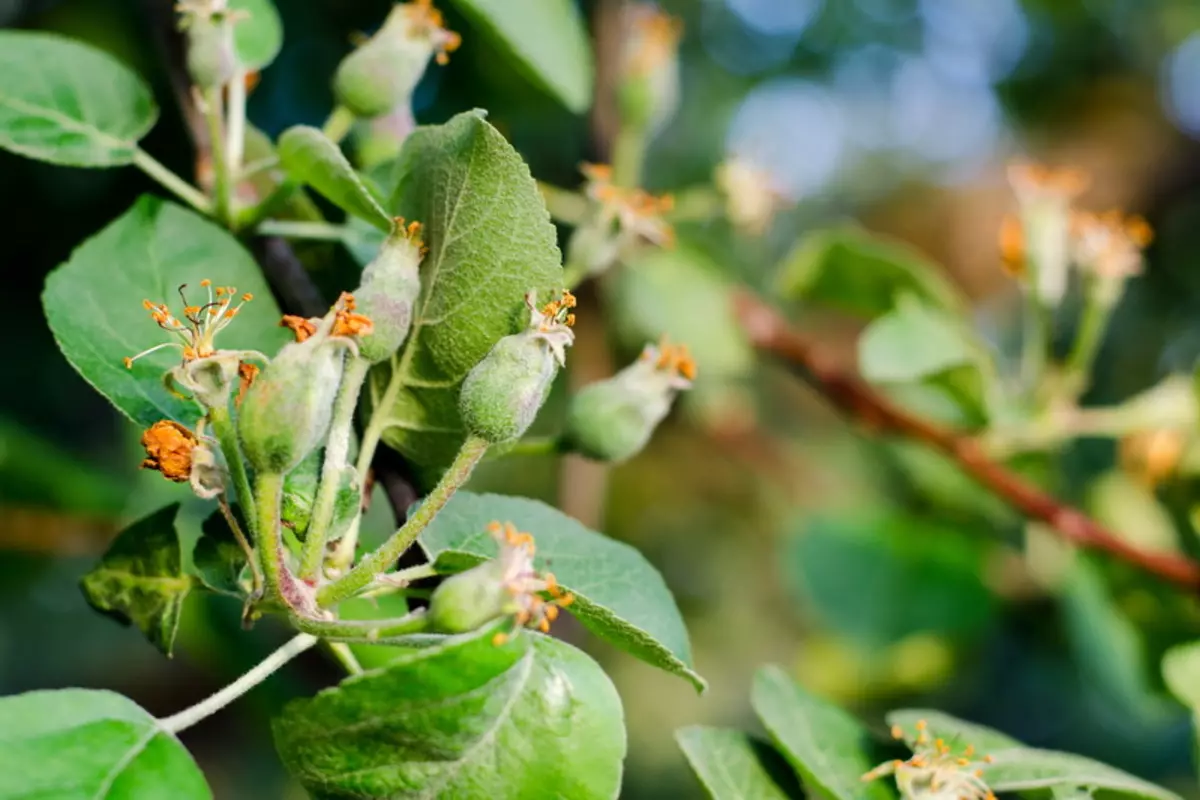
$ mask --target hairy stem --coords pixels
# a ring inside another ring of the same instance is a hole
[[[378,597],[394,593],[405,589],[413,581],[424,578],[436,576],[438,572],[431,563],[426,563],[398,570],[378,576],[368,590],[360,594],[361,597]]]
[[[361,388],[371,365],[367,359],[352,355],[348,359],[334,406],[329,436],[326,446],[321,476],[304,545],[299,573],[302,580],[313,581],[319,572],[325,552],[325,547],[343,471],[346,466],[352,435],[354,416]]]
[[[256,476],[256,498],[258,514],[257,532],[259,547],[259,554],[262,565],[268,597],[275,599],[284,600],[284,581],[283,544],[280,517],[281,500],[284,478],[283,474],[261,473]],[[289,605],[285,599],[285,605]]]
[[[224,120],[223,121],[221,91],[218,87],[205,92],[205,114],[210,140],[210,153],[214,172],[213,205],[216,218],[223,224],[229,224],[232,218],[231,213],[232,202],[229,166],[226,158]]]
[[[314,645],[319,641],[317,637],[306,633],[301,633],[290,640],[234,682],[197,704],[159,721],[160,727],[172,733],[177,733],[189,727],[219,711],[260,683],[292,659]]]
[[[354,595],[372,582],[395,562],[411,545],[453,495],[456,490],[465,483],[488,449],[489,443],[477,437],[470,437],[465,442],[453,462],[442,476],[438,483],[402,527],[398,530],[379,548],[364,559],[347,574],[322,588],[317,595],[318,605],[325,607],[332,606]]]
[[[251,533],[256,535],[256,519],[255,500],[242,455],[235,426],[228,408],[215,406],[209,410],[209,420],[232,478],[237,495],[237,499],[251,527]]]
[[[506,445],[502,445],[492,448],[488,455],[488,460],[502,458],[510,456],[526,456],[555,455],[565,452],[563,440],[559,437],[546,436],[548,437],[532,437],[519,440]]]
[[[382,638],[421,632],[427,627],[428,623],[424,609],[419,609],[403,617],[379,620],[322,620],[296,616],[292,618],[292,623],[303,632],[312,634],[328,640],[339,641],[368,642]]]
[[[1076,399],[1084,393],[1089,385],[1093,366],[1103,340],[1103,336],[1111,314],[1112,306],[1093,297],[1089,297],[1084,306],[1073,344],[1065,365],[1067,384],[1067,389],[1072,399]]]
[[[239,522],[233,513],[225,494],[220,494],[218,498],[219,507],[236,540],[243,552],[251,569],[252,575],[252,593],[255,598],[261,595],[263,582],[263,575],[255,551],[243,531]]]
[[[142,149],[138,148],[134,152],[133,163],[147,175],[198,211],[206,215],[211,214],[213,209],[210,200],[199,190],[177,175]]]
[[[246,120],[246,71],[239,66],[234,72],[228,84],[227,161],[228,172],[235,183],[241,174],[244,151]]]
[[[351,111],[342,105],[335,107],[324,124],[322,130],[326,137],[335,143],[340,143],[349,132],[355,121],[355,117]]]
[[[267,236],[280,236],[286,238],[342,242],[346,237],[346,230],[344,226],[326,222],[279,220],[268,219],[259,223],[255,230],[257,234]]]

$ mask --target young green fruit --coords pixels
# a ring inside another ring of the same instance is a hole
[[[657,426],[666,417],[678,392],[690,387],[695,375],[695,366],[685,346],[674,347],[664,343],[661,347],[647,346],[638,360],[611,378],[587,386],[572,399],[568,410],[564,436],[565,447],[594,460],[617,463],[632,457],[643,449]]]
[[[503,569],[498,561],[488,561],[464,572],[449,577],[440,584],[431,596],[428,617],[431,631],[450,634],[463,633],[477,629],[488,622],[505,614],[510,599],[503,582]]]
[[[359,354],[372,363],[378,363],[392,356],[402,345],[410,329],[413,306],[420,291],[419,266],[424,250],[419,234],[421,227],[416,221],[405,226],[403,219],[398,219],[394,231],[385,241],[376,257],[364,270],[360,287],[354,293],[358,310],[372,321],[372,331],[359,337]]]
[[[214,8],[210,5],[194,3],[190,5],[181,4],[184,10],[180,25],[185,30],[187,72],[193,83],[200,89],[212,89],[222,86],[232,78],[237,64],[237,58],[234,46],[232,26],[235,20],[228,11]]]
[[[301,326],[295,327],[301,340],[285,345],[247,390],[239,410],[238,428],[246,458],[257,473],[286,474],[295,468],[326,440],[331,421],[333,404],[341,381],[346,350],[357,347],[349,333],[369,328],[369,321],[351,312],[354,306],[351,295],[344,295],[311,335]]]
[[[461,43],[458,34],[445,30],[441,14],[427,1],[419,1],[394,6],[380,30],[364,44],[344,59],[339,66],[334,79],[334,91],[337,102],[359,117],[371,118],[387,114],[402,103],[407,104],[431,57],[435,57],[440,65],[446,63],[449,54]]]
[[[575,297],[565,291],[562,300],[552,302],[540,309],[536,306],[536,295],[532,292],[525,298],[532,318],[526,331],[501,338],[489,352],[468,374],[461,389],[459,405],[465,428],[471,434],[494,444],[515,440],[529,428],[544,401],[559,367],[565,363],[565,348],[573,343],[574,314],[569,311],[575,304]]]

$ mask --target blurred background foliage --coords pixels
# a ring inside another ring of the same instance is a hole
[[[851,432],[810,392],[734,345],[700,368],[736,381],[695,397],[640,457],[603,478],[596,470],[537,457],[488,466],[471,486],[545,498],[639,548],[663,571],[687,616],[699,668],[713,688],[699,700],[684,683],[613,652],[566,623],[558,630],[601,658],[623,696],[631,743],[624,798],[699,797],[670,731],[692,721],[750,727],[749,677],[763,661],[787,665],[802,682],[879,724],[884,707],[932,706],[994,726],[1032,745],[1089,754],[1194,797],[1190,714],[1165,697],[1157,661],[1166,646],[1200,635],[1196,601],[1105,559],[1076,558],[920,446],[870,441]],[[1015,206],[1002,167],[1017,153],[1092,173],[1088,204],[1144,213],[1158,233],[1145,274],[1132,282],[1102,351],[1089,403],[1118,401],[1195,362],[1200,340],[1200,4],[1186,0],[664,0],[662,7],[684,19],[681,108],[650,146],[648,189],[681,193],[708,181],[726,154],[744,155],[769,169],[779,191],[795,202],[763,237],[737,236],[724,221],[682,224],[679,250],[654,255],[660,269],[627,271],[603,291],[651,303],[616,302],[623,314],[598,321],[598,292],[586,290],[574,376],[605,374],[636,350],[655,301],[695,304],[682,338],[703,337],[713,318],[705,305],[729,278],[763,289],[779,286],[799,235],[853,220],[911,243],[967,298],[974,323],[1004,353],[1013,348],[1018,292],[1000,267],[995,241],[1001,216]],[[45,276],[73,247],[154,187],[135,170],[73,170],[0,154],[0,219],[5,241],[0,289],[9,339],[0,413],[0,693],[70,685],[116,688],[157,714],[183,708],[232,678],[275,646],[283,633],[267,624],[245,634],[234,602],[209,598],[189,605],[175,660],[167,663],[140,635],[90,612],[75,584],[121,525],[184,494],[154,474],[138,473],[137,433],[79,378],[55,349],[38,301]],[[482,107],[549,184],[575,186],[579,161],[598,159],[597,129],[530,87],[449,7],[448,24],[466,39],[446,69],[430,70],[416,97],[418,121],[439,123],[463,108]],[[1147,543],[1197,552],[1191,509],[1196,480],[1182,474],[1148,485],[1135,446],[1089,441],[1022,465],[1054,492]],[[390,6],[381,0],[279,0],[287,43],[250,97],[250,120],[272,136],[297,121],[320,125],[331,107],[330,75],[358,31],[372,31]],[[90,42],[130,64],[152,83],[165,112],[144,146],[179,173],[192,174],[192,152],[150,27],[166,3],[155,0],[0,0],[0,25],[54,30]],[[335,682],[337,668],[313,653],[184,736],[221,798],[298,796],[273,755],[267,719],[286,699]],[[797,309],[797,323],[852,361],[859,321],[817,307]],[[329,245],[307,245],[304,254],[324,285],[334,286],[351,257]],[[563,405],[560,390],[538,424],[552,430]],[[1055,330],[1063,343],[1076,322],[1069,306]],[[386,507],[373,518],[379,531],[390,526]],[[582,4],[596,18],[603,1]]]

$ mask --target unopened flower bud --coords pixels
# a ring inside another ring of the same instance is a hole
[[[644,448],[658,424],[666,417],[677,394],[690,387],[695,375],[695,365],[685,347],[664,344],[659,347],[647,346],[638,360],[611,378],[587,386],[572,399],[568,410],[564,436],[567,447],[591,459],[617,463],[634,456]]]
[[[558,368],[565,363],[565,348],[573,343],[574,297],[565,291],[562,300],[552,302],[540,309],[536,306],[536,295],[532,292],[525,297],[532,318],[526,331],[501,338],[489,352],[468,374],[462,386],[459,403],[462,419],[468,432],[493,444],[515,440],[528,429],[546,398]]]
[[[546,633],[562,607],[570,605],[575,598],[561,588],[551,573],[539,574],[533,564],[535,547],[532,535],[519,532],[513,524],[492,522],[487,529],[498,542],[499,552],[496,558],[445,580],[434,592],[430,601],[429,614],[430,630],[444,633],[462,633],[474,630],[501,616],[513,615],[516,625],[535,627]],[[507,635],[497,634],[497,644],[503,643]]]
[[[286,344],[256,379],[246,393],[238,413],[238,429],[247,459],[258,473],[285,474],[292,470],[326,439],[331,420],[333,404],[341,382],[345,351],[355,347],[351,334],[368,324],[352,313],[353,299],[345,294],[311,335],[300,341]]]
[[[358,117],[373,118],[390,112],[402,103],[407,104],[414,88],[422,76],[430,59],[435,56],[439,64],[445,64],[449,53],[456,49],[461,41],[458,34],[445,30],[441,13],[432,6],[430,0],[416,0],[394,6],[380,30],[365,43],[342,61],[335,75],[334,92],[338,102]]]
[[[239,17],[238,12],[228,10],[222,0],[186,0],[177,5],[181,13],[180,27],[184,32],[186,43],[186,63],[188,74],[194,84],[201,89],[212,89],[222,86],[232,78],[237,65],[237,60],[232,27]]]
[[[1069,249],[1070,204],[1087,186],[1087,176],[1073,170],[1053,170],[1037,165],[1018,163],[1009,167],[1008,176],[1020,204],[1020,228],[1008,223],[1001,231],[1001,252],[1008,269],[1030,282],[1034,293],[1044,306],[1053,308],[1059,305],[1067,289],[1071,259]]]
[[[424,250],[419,234],[421,227],[419,223],[413,222],[406,226],[403,219],[398,219],[394,231],[384,242],[377,256],[364,270],[360,287],[354,293],[358,309],[373,322],[371,332],[359,337],[359,354],[372,363],[378,363],[392,356],[400,348],[409,332],[412,316],[412,309],[420,290],[419,266]]]
[[[620,68],[618,90],[623,122],[651,137],[661,130],[677,110],[680,96],[678,46],[683,29],[679,20],[649,5],[627,5],[625,9],[625,33]]]

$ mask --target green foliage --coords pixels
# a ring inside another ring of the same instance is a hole
[[[88,602],[95,608],[124,622],[136,625],[156,647],[170,657],[178,628],[184,601],[193,587],[193,579],[184,572],[179,538],[174,524],[179,505],[173,504],[133,524],[118,536],[96,567],[83,577],[81,585]]]
[[[702,692],[705,682],[692,666],[688,632],[661,575],[636,549],[588,529],[556,509],[537,500],[458,492],[420,537],[421,550],[442,570],[465,570],[496,554],[496,543],[486,531],[488,522],[510,522],[533,536],[538,549],[533,563],[541,569],[552,570],[559,583],[576,597],[569,609],[591,632],[648,663],[689,680]]]
[[[995,602],[983,581],[984,545],[949,526],[918,517],[873,515],[856,518],[818,518],[807,523],[788,545],[787,569],[819,622],[867,647],[884,646],[920,631],[965,638],[979,634],[993,617]],[[844,580],[847,573],[857,576],[853,582]],[[862,591],[863,586],[871,586],[871,592]]]
[[[769,666],[759,670],[754,679],[751,695],[752,705],[774,741],[799,775],[810,792],[835,800],[888,800],[891,796],[883,784],[876,782],[865,783],[860,778],[873,766],[864,750],[868,742],[867,732],[860,722],[841,709],[816,697],[800,687],[779,667]]]
[[[193,212],[151,196],[143,196],[131,209],[75,250],[70,259],[48,277],[43,299],[46,316],[60,348],[76,370],[118,409],[143,428],[161,419],[172,419],[191,427],[200,413],[194,404],[172,395],[162,384],[162,375],[180,361],[178,350],[165,349],[139,360],[128,370],[122,360],[174,338],[155,324],[141,302],[169,303],[180,314],[177,287],[186,283],[193,302],[203,295],[198,281],[207,277],[216,285],[232,285],[255,296],[220,338],[219,345],[227,349],[257,349],[272,353],[288,336],[278,326],[280,312],[256,263],[231,235]]]
[[[400,391],[386,412],[388,426],[383,439],[412,462],[427,485],[449,464],[465,438],[458,407],[458,388],[464,377],[501,337],[517,331],[527,323],[523,297],[532,289],[545,296],[560,286],[561,262],[554,229],[526,163],[478,111],[460,114],[444,125],[419,128],[406,141],[400,159],[400,178],[391,209],[403,218],[422,222],[429,252],[421,266],[422,288],[413,316],[411,332],[395,369]],[[393,373],[383,364],[373,375],[373,384],[380,393]]]
[[[902,294],[908,292],[937,307],[961,311],[964,304],[956,290],[946,279],[939,268],[908,245],[855,228],[844,228],[813,232],[800,239],[782,263],[778,279],[778,291],[784,296],[842,310],[870,318],[892,309]]]
[[[202,535],[196,542],[192,557],[193,566],[196,576],[205,587],[216,593],[239,598],[245,597],[248,593],[244,577],[247,565],[245,554],[235,538],[233,532],[221,512],[215,512],[202,523]]]
[[[885,382],[905,382],[918,381],[971,362],[973,353],[958,323],[950,316],[922,303],[910,295],[898,299],[896,307],[874,320],[863,333],[858,342],[858,363],[862,375],[870,381]]]
[[[535,565],[540,569],[552,570],[560,584],[577,597],[569,609],[592,633],[651,664],[688,679],[699,690],[706,688],[703,679],[694,671],[687,633],[671,595],[660,574],[636,549],[590,530],[554,508],[529,498],[480,495],[459,491],[422,534],[418,543],[440,570],[463,570],[497,554],[497,545],[485,528],[492,521],[510,522],[533,536],[537,546]]]
[[[968,747],[973,747],[976,753],[987,754],[1000,750],[1023,747],[1022,743],[1000,732],[988,727],[964,721],[939,711],[927,709],[902,709],[889,712],[886,717],[887,724],[900,727],[905,742],[911,747],[915,747],[920,733],[918,723],[925,722],[927,737],[932,740],[941,739],[951,748],[951,753],[961,756]]]
[[[593,75],[592,56],[586,29],[576,4],[570,0],[453,0],[481,33],[493,40],[504,55],[537,86],[550,94],[570,110],[578,114],[586,112],[592,103]]]
[[[0,147],[31,158],[77,167],[111,167],[133,162],[139,140],[152,128],[159,112],[147,85],[125,65],[90,46],[53,34],[8,30],[0,32],[0,71],[5,77],[0,100]]]
[[[109,691],[76,689],[29,692],[0,699],[0,795],[5,800],[39,797],[72,800],[99,798],[138,800],[150,797],[168,797],[179,800],[209,800],[213,797],[198,767],[176,738],[131,700]]]
[[[565,643],[525,632],[500,645],[494,644],[495,626],[471,634],[446,638],[404,654],[384,668],[353,677],[311,699],[292,701],[274,723],[276,744],[287,766],[316,797],[449,797],[486,800],[542,796],[586,799],[614,797],[619,788],[626,743],[620,701],[609,679],[590,658]]]
[[[789,797],[800,797],[798,793],[786,793],[775,783],[780,777],[787,778],[787,767],[777,752],[767,744],[739,731],[696,725],[676,731],[676,740],[708,793],[713,800],[785,800]]]
[[[1022,792],[1040,789],[1082,787],[1145,800],[1180,800],[1179,795],[1100,762],[1073,754],[1044,750],[1018,748],[991,753],[995,762],[984,767],[983,778],[994,792]]]
[[[331,141],[319,130],[309,126],[297,125],[284,132],[278,141],[278,151],[281,162],[293,181],[311,186],[338,207],[386,232],[392,229],[392,221],[368,186],[355,171],[337,145]]]
[[[246,70],[259,71],[269,65],[276,57],[282,46],[283,40],[283,32],[281,20],[272,0],[229,0],[228,7],[236,12],[244,12],[247,16],[239,20],[234,27],[234,46],[241,64]]]

